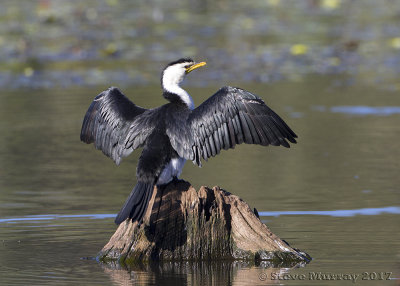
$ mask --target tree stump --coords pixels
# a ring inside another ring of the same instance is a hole
[[[99,260],[105,262],[117,261],[123,265],[131,265],[136,262],[151,261],[176,261],[189,260],[193,261],[208,260],[265,260],[279,262],[307,262],[312,259],[308,254],[291,247],[284,241],[271,232],[267,226],[261,222],[257,214],[252,211],[248,204],[238,197],[217,187],[212,188],[202,187],[198,192],[186,181],[174,181],[167,185],[160,187],[155,187],[145,215],[142,224],[128,220],[120,224],[117,230],[98,255]]]

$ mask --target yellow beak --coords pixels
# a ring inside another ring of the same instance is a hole
[[[189,73],[194,70],[198,68],[206,65],[206,62],[202,62],[194,64],[193,65],[186,69],[186,73]]]

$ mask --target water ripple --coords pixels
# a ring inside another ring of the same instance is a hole
[[[368,115],[383,116],[387,116],[396,114],[400,114],[400,107],[398,106],[382,106],[378,107],[368,106],[363,106],[359,105],[361,106],[333,106],[329,108],[328,108],[324,106],[312,106],[312,109],[317,111],[324,112],[329,111],[333,113],[341,113],[353,115],[362,115],[360,116]]]
[[[270,216],[277,217],[283,215],[317,215],[339,217],[348,217],[358,215],[378,215],[386,213],[389,214],[400,214],[400,207],[392,206],[387,207],[377,208],[368,208],[348,210],[315,211],[272,211],[274,212],[263,211],[259,212],[259,216]],[[36,215],[10,218],[6,218],[0,219],[0,223],[14,223],[25,222],[36,223],[36,222],[53,220],[64,219],[70,220],[71,219],[104,219],[115,218],[116,214],[89,214],[67,215],[53,215],[50,214],[46,215]]]
[[[347,210],[342,210],[320,211],[285,211],[263,212],[259,212],[259,216],[272,216],[277,217],[283,215],[319,215],[323,216],[344,217],[349,217],[357,215],[378,215],[386,213],[389,214],[400,214],[400,207],[392,206],[387,207],[375,208],[367,208]]]
[[[91,214],[69,215],[55,215],[49,214],[47,215],[34,215],[21,217],[9,218],[0,219],[0,223],[8,223],[29,222],[33,222],[54,220],[63,219],[102,219],[115,218],[117,214]]]

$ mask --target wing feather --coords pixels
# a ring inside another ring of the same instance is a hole
[[[192,154],[186,158],[192,160],[201,167],[201,158],[206,159],[220,153],[220,149],[225,149],[234,148],[236,144],[246,143],[249,144],[272,145],[290,147],[289,143],[285,140],[295,143],[297,136],[283,120],[272,110],[266,105],[262,99],[255,95],[242,89],[227,86],[222,88],[197,108],[193,110],[188,119],[188,126],[194,138],[192,150]]]
[[[248,144],[253,144],[253,140],[252,136],[250,132],[250,129],[245,118],[244,112],[242,111],[240,111],[239,114],[240,122],[242,130],[244,134],[244,142]]]
[[[129,155],[135,149],[142,144],[145,138],[134,138],[131,144],[126,144],[126,138],[132,135],[132,126],[135,126],[135,120],[147,110],[136,105],[123,95],[119,89],[111,86],[108,90],[104,91],[97,96],[95,98],[89,107],[83,120],[80,138],[84,143],[94,143],[95,147],[100,150],[106,155],[114,160],[116,164],[119,164],[122,158]]]

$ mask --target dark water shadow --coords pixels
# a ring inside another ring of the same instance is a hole
[[[128,267],[122,266],[118,263],[102,264],[103,271],[109,275],[112,282],[116,285],[216,285],[267,285],[278,284],[282,281],[272,279],[274,276],[287,274],[294,269],[304,267],[307,263],[278,264],[268,261],[261,261],[257,263],[244,261],[205,261],[199,262],[181,261],[179,262],[157,262],[136,264]]]

